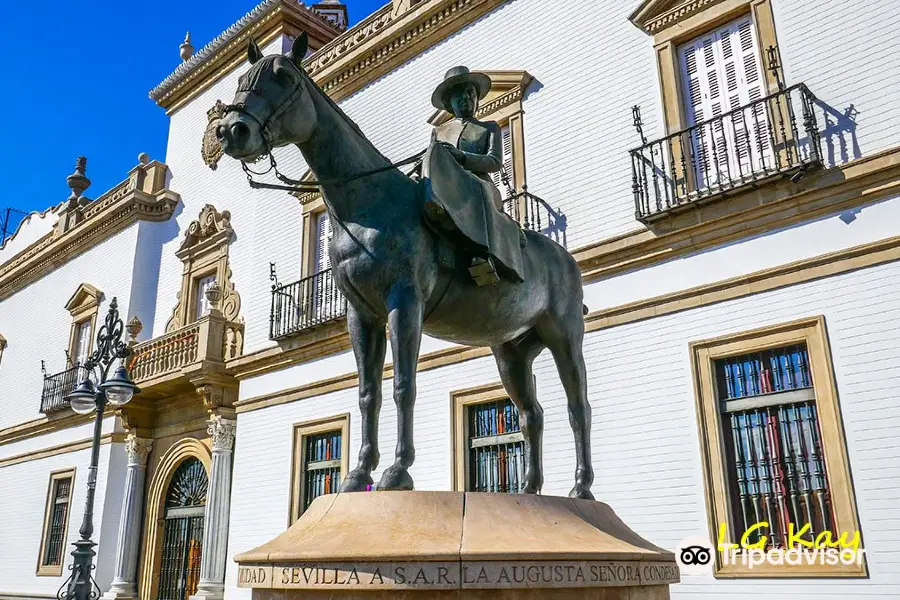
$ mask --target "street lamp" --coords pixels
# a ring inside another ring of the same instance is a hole
[[[94,568],[93,562],[95,542],[90,539],[93,533],[93,508],[98,466],[99,450],[104,411],[107,404],[124,405],[140,390],[129,377],[125,362],[131,354],[131,349],[121,340],[124,327],[123,321],[119,317],[116,298],[112,298],[105,322],[98,332],[96,348],[84,365],[89,375],[77,388],[66,397],[73,411],[85,415],[96,410],[84,519],[79,532],[82,538],[74,543],[73,560],[70,576],[60,589],[57,596],[60,600],[90,600],[99,597],[99,590],[91,572]],[[117,358],[120,362],[110,378],[109,372]]]

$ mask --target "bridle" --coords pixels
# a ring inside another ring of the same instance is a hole
[[[255,163],[268,157],[269,167],[262,171],[253,171],[244,159],[240,161],[251,188],[280,190],[300,193],[319,192],[321,186],[339,186],[402,166],[420,162],[426,151],[423,150],[402,160],[374,169],[364,171],[348,177],[320,180],[299,180],[288,177],[279,171],[272,149],[270,123],[283,114],[302,94],[302,83],[304,74],[294,61],[287,61],[297,72],[300,77],[294,86],[265,118],[260,118],[248,109],[244,103],[238,103],[225,106],[222,118],[230,112],[236,112],[255,121],[259,127],[264,146],[264,152],[249,162]],[[282,184],[272,184],[253,180],[253,175],[261,176],[272,172]],[[242,91],[262,97],[259,91],[259,81]]]

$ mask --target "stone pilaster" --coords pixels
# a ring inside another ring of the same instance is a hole
[[[204,523],[200,578],[198,591],[190,600],[220,600],[224,595],[224,582],[227,554],[227,539],[229,523],[232,462],[236,423],[219,415],[213,415],[208,423],[208,432],[212,438],[212,460]]]
[[[114,577],[110,589],[102,596],[106,600],[121,600],[137,598],[137,573],[142,511],[147,459],[152,447],[153,440],[140,438],[132,434],[127,437],[124,445],[127,458],[126,479],[117,540]]]

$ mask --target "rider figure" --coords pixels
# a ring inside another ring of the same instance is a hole
[[[474,118],[479,101],[485,97],[491,88],[491,79],[483,74],[470,72],[465,66],[457,66],[446,72],[444,80],[436,87],[431,99],[433,105],[437,108],[446,110],[454,118],[435,127],[432,134],[432,140],[443,144],[456,161],[465,169],[486,183],[482,187],[490,195],[491,205],[502,214],[502,196],[489,175],[502,169],[502,136],[500,126],[495,121],[480,121]],[[469,270],[478,286],[499,282],[494,260],[489,251],[487,255],[474,257]]]

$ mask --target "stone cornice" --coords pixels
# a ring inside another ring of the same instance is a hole
[[[651,34],[672,26],[709,7],[719,3],[724,0],[684,0],[680,2],[674,2],[670,0],[646,0],[629,16],[629,20],[637,27]]]
[[[132,177],[81,209],[83,213],[83,220],[65,233],[60,234],[55,231],[47,234],[20,252],[0,266],[0,301],[74,257],[138,220],[154,221],[165,221],[171,217],[180,197],[167,188],[156,190],[149,188],[153,193],[145,191],[152,184],[142,186],[141,182],[144,178],[138,171],[146,167],[137,167]],[[150,167],[166,169],[161,163],[151,163]]]
[[[265,0],[181,65],[150,92],[148,96],[171,113],[222,76],[246,60],[246,42],[251,36],[263,47],[281,34],[295,35],[301,31],[307,31],[315,48],[334,38],[340,31],[326,18],[296,0]]]
[[[426,0],[401,15],[392,18],[390,5],[384,7],[313,54],[304,65],[308,72],[329,96],[338,100],[356,91],[461,29],[509,0]]]
[[[425,0],[400,15],[392,16],[392,4],[387,5],[321,47],[305,61],[305,68],[321,88],[335,100],[340,100],[434,45],[508,0]],[[294,3],[283,0],[267,0],[226,32],[221,39],[203,50],[187,62],[184,69],[178,70],[151,92],[151,98],[172,113],[213,82],[246,60],[245,47],[248,38],[252,36],[263,46],[280,34],[294,34],[305,28],[308,20],[287,19],[288,15],[298,11]]]

